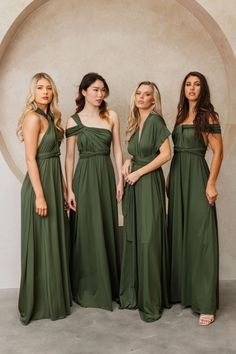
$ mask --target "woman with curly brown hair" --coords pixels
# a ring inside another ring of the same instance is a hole
[[[218,115],[215,111],[210,99],[210,92],[206,78],[199,72],[190,72],[184,79],[181,90],[175,127],[172,135],[174,144],[174,156],[171,164],[168,187],[169,197],[168,228],[171,256],[171,293],[170,298],[172,302],[179,302],[184,306],[190,306],[192,310],[200,314],[199,319],[199,325],[206,326],[213,322],[218,303],[218,238],[217,221],[215,204],[217,197],[216,181],[221,165],[223,154],[221,131]],[[213,153],[210,170],[205,159],[205,153],[209,146]]]

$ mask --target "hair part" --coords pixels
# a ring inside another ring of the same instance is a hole
[[[104,86],[105,90],[105,98],[108,97],[109,93],[109,88],[107,83],[105,79],[100,75],[98,73],[90,72],[83,77],[79,86],[78,93],[78,95],[75,101],[76,103],[76,113],[77,113],[81,112],[84,108],[85,104],[85,98],[82,92],[87,90],[94,82],[98,80],[102,82]],[[99,116],[103,119],[109,120],[109,113],[107,105],[107,101],[103,100],[99,107]]]
[[[197,77],[200,81],[200,93],[194,108],[196,115],[194,121],[196,136],[201,137],[202,133],[210,131],[210,122],[219,124],[219,118],[218,114],[215,110],[211,102],[210,94],[210,90],[206,79],[204,75],[196,71],[192,71],[187,74],[184,79],[181,88],[179,101],[177,109],[176,123],[174,124],[178,125],[184,122],[188,116],[189,112],[189,104],[188,100],[185,95],[185,87],[187,79],[191,76]]]
[[[154,82],[148,81],[141,81],[136,87],[131,96],[129,111],[128,118],[128,123],[126,131],[126,133],[128,140],[129,140],[132,135],[139,129],[141,120],[140,114],[138,109],[135,104],[135,97],[136,93],[140,86],[145,85],[151,87],[153,90],[154,101],[154,105],[152,111],[152,112],[162,116],[161,100],[161,96],[159,90],[157,86]]]
[[[35,92],[36,86],[39,80],[41,79],[45,79],[49,81],[51,86],[52,86],[52,100],[48,106],[48,111],[50,111],[51,112],[54,124],[57,130],[64,134],[64,130],[62,126],[61,115],[61,113],[58,108],[58,92],[55,84],[53,80],[47,73],[41,72],[40,73],[36,73],[31,79],[29,91],[22,114],[18,122],[17,129],[17,134],[20,140],[22,141],[24,140],[23,136],[23,132],[22,125],[25,117],[27,113],[34,111],[36,111],[38,107],[35,101]]]

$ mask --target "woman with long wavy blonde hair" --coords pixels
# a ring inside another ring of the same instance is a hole
[[[158,320],[164,307],[169,307],[168,296],[168,268],[165,199],[165,187],[164,178],[161,166],[170,159],[169,132],[161,115],[161,102],[159,90],[153,82],[144,81],[137,86],[132,96],[131,101],[127,132],[128,144],[128,151],[132,158],[127,160],[123,166],[123,173],[126,183],[123,203],[124,225],[124,248],[121,273],[120,296],[121,308],[132,309],[138,308],[141,319],[147,322]]]
[[[68,222],[64,204],[65,185],[61,171],[60,158],[60,145],[63,135],[63,130],[61,126],[61,115],[57,108],[58,96],[56,87],[50,76],[44,73],[37,73],[31,80],[30,90],[23,113],[18,124],[18,134],[25,145],[25,156],[28,171],[24,180],[21,191],[21,279],[19,299],[19,305],[20,319],[23,324],[28,324],[32,319],[50,318],[54,320],[64,317],[70,313],[70,290],[68,260]]]
[[[126,132],[128,140],[137,129],[138,131],[141,122],[141,118],[139,110],[135,104],[135,99],[136,93],[140,86],[143,85],[149,86],[153,91],[153,99],[154,99],[152,108],[152,112],[162,116],[161,99],[160,93],[158,88],[156,84],[152,82],[148,81],[144,81],[140,83],[139,83],[133,92],[131,96],[129,112],[128,119],[128,124]]]
[[[17,130],[17,134],[20,140],[22,141],[24,140],[22,130],[22,125],[25,117],[29,112],[36,111],[38,107],[37,108],[37,104],[35,101],[35,87],[37,83],[40,79],[44,79],[49,81],[51,85],[53,95],[52,100],[49,104],[48,107],[54,118],[54,124],[57,129],[63,133],[64,131],[62,127],[61,117],[61,113],[58,109],[58,94],[57,89],[54,82],[50,76],[46,73],[41,72],[34,75],[31,80],[29,92],[27,97],[23,111],[18,123]]]

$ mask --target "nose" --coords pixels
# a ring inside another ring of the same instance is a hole
[[[101,98],[103,97],[103,91],[99,90],[97,94],[98,97]]]

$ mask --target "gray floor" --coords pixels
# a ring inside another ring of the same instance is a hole
[[[137,311],[119,310],[116,306],[113,312],[94,309],[84,309],[74,305],[72,309],[72,314],[68,318],[54,322],[50,320],[41,320],[32,322],[27,326],[22,326],[18,319],[17,306],[18,289],[0,290],[0,354],[7,354],[115,354],[203,354],[207,353],[218,354],[236,354],[236,281],[225,281],[220,283],[221,303],[216,322],[208,327],[199,327],[197,323],[197,316],[193,315],[190,309],[183,309],[178,305],[173,306],[170,310],[166,310],[160,320],[150,324],[142,322]]]

